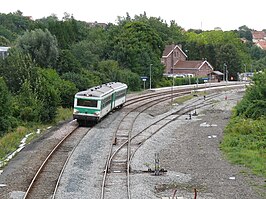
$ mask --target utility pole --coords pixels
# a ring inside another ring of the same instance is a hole
[[[151,89],[151,78],[152,80],[151,71],[151,66],[154,64],[150,64],[150,91]]]

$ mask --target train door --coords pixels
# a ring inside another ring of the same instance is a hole
[[[115,108],[115,104],[116,94],[115,91],[112,95],[111,108],[111,109]]]

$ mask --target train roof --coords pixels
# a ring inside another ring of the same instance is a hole
[[[94,87],[93,87],[84,91],[81,91],[76,94],[76,96],[97,97],[102,97],[114,91],[115,90],[119,90],[123,88],[127,89],[127,85],[123,83],[117,82],[112,82],[104,84]]]

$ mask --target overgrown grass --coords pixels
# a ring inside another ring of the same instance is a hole
[[[60,108],[59,107],[57,116],[54,122],[47,124],[30,124],[28,123],[18,127],[11,132],[8,133],[4,136],[0,138],[0,161],[3,161],[6,157],[9,154],[16,150],[19,146],[21,141],[25,136],[26,135],[30,133],[34,133],[39,129],[44,130],[49,126],[54,125],[59,122],[65,120],[69,118],[71,118],[73,110],[69,109]],[[33,134],[33,136],[29,136],[31,140],[35,138],[36,138],[37,134]],[[28,142],[30,141],[29,139]]]
[[[183,96],[179,97],[174,100],[174,103],[181,104],[189,100],[194,98],[195,97],[207,95],[207,93],[205,92],[193,92],[193,93]]]
[[[260,175],[266,177],[266,117],[263,117],[257,120],[246,119],[239,117],[234,117],[230,122],[226,128],[224,138],[221,144],[221,148],[224,152],[230,161],[233,163],[244,165],[250,168],[255,174]]]

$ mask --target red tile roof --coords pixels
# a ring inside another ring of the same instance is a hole
[[[164,51],[163,50],[163,55],[161,56],[165,57],[168,57],[172,52],[175,48],[178,48],[182,54],[183,53],[185,56],[186,58],[187,56],[183,51],[178,45],[173,44],[171,45],[166,45]]]
[[[266,41],[258,41],[256,45],[261,48],[261,49],[266,50]]]
[[[265,36],[266,38],[266,33],[263,31],[252,31],[253,40],[254,39],[264,39]]]
[[[206,61],[179,61],[175,64],[174,68],[177,69],[191,69],[195,70],[200,68]]]

